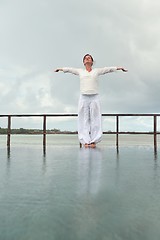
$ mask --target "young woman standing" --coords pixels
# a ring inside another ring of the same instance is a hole
[[[121,70],[125,72],[127,72],[127,70],[122,67],[110,67],[96,68],[92,68],[94,62],[93,58],[90,54],[86,54],[83,58],[83,63],[85,67],[84,69],[78,68],[71,68],[65,67],[56,69],[55,72],[63,71],[65,73],[71,73],[79,76],[80,80],[80,94],[78,110],[78,135],[80,143],[84,145],[86,147],[91,147],[93,148],[97,145],[95,144],[101,141],[102,133],[101,115],[98,88],[98,76],[101,75],[117,71],[117,70]]]

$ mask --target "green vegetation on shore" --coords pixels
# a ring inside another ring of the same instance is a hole
[[[11,134],[42,134],[43,132],[43,130],[41,129],[28,129],[21,128],[17,129],[11,129]],[[62,131],[58,129],[52,129],[50,130],[46,130],[46,133],[49,134],[77,134],[76,130],[75,132],[69,131]],[[6,128],[1,128],[0,126],[0,134],[6,134],[8,133],[8,129]]]

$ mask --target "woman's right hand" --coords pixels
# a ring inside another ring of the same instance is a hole
[[[63,71],[63,69],[62,68],[59,68],[55,69],[55,72]]]

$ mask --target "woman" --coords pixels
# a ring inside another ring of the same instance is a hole
[[[83,58],[83,63],[85,67],[85,69],[77,68],[70,68],[66,67],[62,68],[58,68],[54,71],[57,72],[62,71],[65,73],[71,73],[79,76],[80,78],[80,95],[78,111],[78,135],[80,143],[84,145],[86,147],[91,147],[93,148],[97,145],[95,144],[101,141],[102,134],[101,117],[100,104],[98,90],[98,76],[101,75],[108,73],[114,72],[118,70],[123,70],[121,71],[127,72],[127,70],[122,67],[110,67],[98,68],[92,69],[93,64],[94,62],[93,58],[90,54],[86,54]]]

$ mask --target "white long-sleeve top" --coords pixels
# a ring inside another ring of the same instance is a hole
[[[101,75],[108,73],[115,72],[117,69],[117,67],[110,67],[98,68],[92,69],[89,73],[86,69],[76,68],[70,68],[64,67],[62,69],[64,73],[71,73],[77,75],[79,75],[80,79],[80,90],[81,94],[88,94],[86,95],[94,94],[98,94],[98,76]]]

